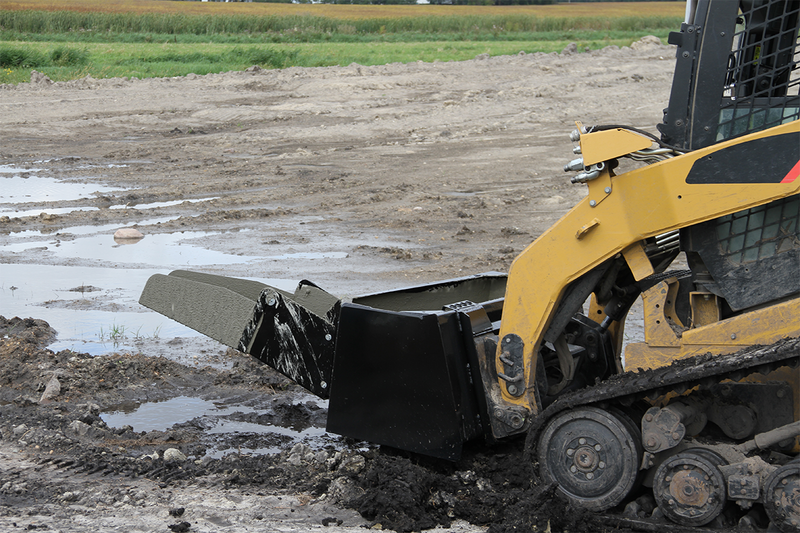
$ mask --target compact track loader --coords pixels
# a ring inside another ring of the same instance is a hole
[[[263,361],[329,402],[327,431],[455,461],[465,441],[526,434],[542,477],[575,504],[596,512],[618,507],[645,490],[651,491],[661,515],[683,526],[721,525],[731,518],[761,509],[781,532],[800,531],[800,129],[800,0],[700,0],[688,2],[686,21],[668,40],[678,48],[671,96],[657,136],[622,125],[578,126],[571,136],[578,158],[566,165],[574,183],[588,186],[588,196],[518,256],[507,274],[489,273],[342,301],[304,280],[292,294],[252,281],[181,271],[151,277],[142,295],[141,303]],[[630,308],[639,297],[644,309],[644,340],[623,345],[623,327]]]

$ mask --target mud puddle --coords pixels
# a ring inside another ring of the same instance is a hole
[[[328,402],[308,394],[300,393],[285,396],[281,398],[259,397],[242,402],[232,398],[213,401],[193,396],[179,396],[164,401],[132,402],[112,408],[99,415],[110,428],[121,429],[129,425],[134,432],[167,431],[173,429],[193,429],[202,434],[205,447],[205,457],[218,459],[230,454],[265,455],[276,454],[299,443],[313,450],[319,450],[342,438],[327,434],[324,428]]]
[[[61,215],[79,211],[93,211],[99,208],[91,206],[61,207],[52,204],[94,199],[103,195],[123,193],[128,190],[95,183],[90,181],[69,181],[47,176],[38,175],[45,170],[41,168],[23,168],[10,165],[0,165],[0,215],[16,218],[38,216],[44,213]],[[41,204],[31,208],[28,204]]]
[[[115,240],[112,235],[103,234],[74,238],[67,240],[68,236],[56,235],[45,241],[33,241],[13,242],[6,245],[3,251],[14,254],[21,254],[34,250],[39,254],[46,253],[56,259],[79,259],[84,260],[160,266],[167,268],[176,268],[245,263],[259,259],[258,256],[230,254],[209,249],[192,244],[194,239],[218,234],[218,232],[187,231],[178,233],[150,234],[141,239]]]
[[[35,317],[45,319],[58,333],[57,340],[47,347],[55,351],[66,349],[96,355],[118,351],[129,351],[137,353],[145,348],[154,349],[155,353],[186,364],[198,363],[198,357],[209,353],[218,354],[226,350],[223,346],[172,320],[151,311],[138,304],[139,293],[149,277],[157,273],[165,273],[163,269],[118,268],[23,264],[0,264],[0,308],[6,316]],[[270,279],[263,282],[287,290],[293,290],[297,281]],[[212,361],[205,361],[213,366],[225,366]]]

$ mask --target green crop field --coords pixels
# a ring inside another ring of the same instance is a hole
[[[0,2],[0,84],[28,81],[32,69],[43,72],[55,80],[75,79],[90,75],[97,78],[121,76],[150,77],[209,73],[243,69],[253,65],[272,68],[358,64],[368,65],[417,61],[445,61],[470,59],[479,54],[501,55],[505,54],[559,51],[572,41],[578,44],[579,50],[600,48],[610,45],[625,46],[649,33],[665,39],[668,32],[679,27],[684,10],[681,2],[635,2],[517,6],[368,5],[185,2],[146,0],[63,0],[57,3],[45,0],[24,0]]]

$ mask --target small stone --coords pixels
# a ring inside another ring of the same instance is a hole
[[[347,474],[357,474],[363,470],[366,464],[366,461],[364,457],[360,455],[354,455],[343,459],[337,471]]]
[[[61,385],[55,374],[51,378],[47,384],[43,393],[39,401],[40,404],[49,402],[60,394],[61,390]]]
[[[114,234],[114,241],[137,241],[143,238],[145,235],[138,230],[134,228],[122,228],[117,230]]]
[[[176,448],[170,448],[164,451],[163,457],[165,461],[176,461],[181,462],[186,460],[186,456]]]
[[[88,433],[91,426],[79,420],[74,420],[68,425],[68,429],[74,433],[80,436],[86,436]]]
[[[64,493],[63,492],[61,499],[66,502],[72,502],[78,500],[80,497],[80,492],[76,492],[68,491]]]
[[[639,514],[642,510],[641,506],[636,500],[627,504],[623,512],[623,516],[634,519],[639,518]]]
[[[184,521],[177,524],[169,525],[168,524],[168,528],[175,533],[184,533],[190,530],[191,524],[188,522]]]

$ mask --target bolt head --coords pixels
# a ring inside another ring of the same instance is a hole
[[[330,334],[326,334],[325,336],[325,340],[327,341],[331,341],[332,339],[332,335]]]

